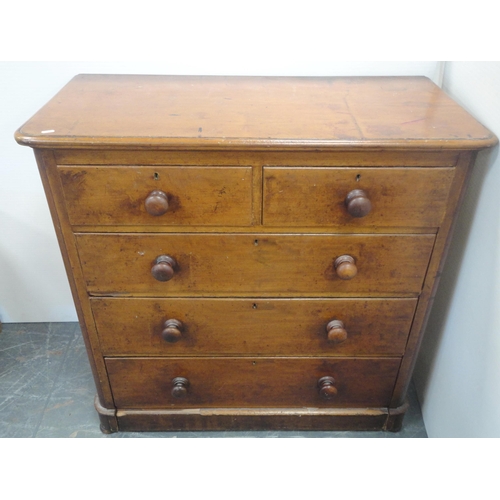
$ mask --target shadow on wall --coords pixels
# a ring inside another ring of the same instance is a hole
[[[21,217],[15,218],[10,214],[0,211],[0,219],[5,226],[8,238],[0,239],[0,274],[1,278],[0,299],[0,318],[4,323],[15,322],[31,322],[35,317],[37,322],[60,321],[77,321],[69,287],[57,241],[53,230],[47,231],[45,227],[37,228],[37,215],[29,223]],[[41,206],[37,212],[37,206],[32,206],[33,213],[45,212],[47,206]]]
[[[453,316],[454,321],[459,320],[462,333],[471,336],[470,342],[479,343],[489,334],[488,325],[496,308],[494,303],[496,280],[497,276],[494,271],[496,264],[496,253],[500,246],[498,239],[498,228],[500,228],[499,209],[494,207],[486,212],[488,220],[473,224],[477,217],[484,214],[484,207],[480,208],[482,213],[478,215],[478,205],[484,191],[499,185],[495,178],[500,175],[494,167],[499,153],[499,146],[480,152],[466,191],[463,203],[457,218],[455,231],[427,325],[414,377],[421,405],[425,404],[425,397],[443,339],[446,328],[454,325],[448,325],[451,308],[458,309],[458,314],[455,310]],[[480,292],[482,311],[489,311],[491,314],[478,314],[476,307]],[[467,298],[463,294],[464,286],[457,288],[459,279],[463,281],[467,290]],[[485,196],[491,203],[498,204],[498,196]],[[472,266],[476,261],[471,259],[471,253],[478,264],[477,268]],[[474,375],[480,377],[485,375],[478,373]],[[489,269],[489,274],[484,273]]]

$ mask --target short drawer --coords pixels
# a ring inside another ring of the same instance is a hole
[[[145,225],[181,225],[185,224],[250,226],[252,222],[252,167],[164,166],[153,167],[143,166],[59,166],[58,169],[62,183],[69,218],[72,225],[114,225],[118,226]]]
[[[303,168],[265,167],[263,177],[263,224],[269,226],[348,226],[352,228],[375,228],[406,227],[435,228],[440,225],[444,215],[449,192],[454,175],[454,168]]]
[[[400,358],[343,358],[339,359],[317,358],[257,358],[106,358],[106,364],[115,403],[118,408],[177,408],[214,407],[346,407],[352,406],[377,407],[388,407],[400,362]]]
[[[338,356],[403,355],[416,303],[416,299],[249,299],[170,298],[166,299],[92,298],[91,304],[103,354],[107,356],[160,356],[238,354],[247,355],[296,356],[327,355]],[[342,325],[333,323],[341,320]]]
[[[254,234],[97,234],[81,233],[75,235],[87,289],[92,295],[194,296],[200,294],[207,296],[236,295],[255,296],[257,290],[259,295],[288,296],[295,294],[314,296],[329,295],[381,295],[392,294],[415,295],[420,292],[434,242],[435,235],[294,235]],[[353,261],[358,274],[350,280],[341,279],[337,273],[350,265],[344,264],[336,268],[340,257],[348,255]],[[167,281],[158,281],[160,271],[164,279],[171,278]]]

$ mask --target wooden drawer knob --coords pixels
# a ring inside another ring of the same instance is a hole
[[[332,320],[327,324],[326,329],[328,337],[328,341],[332,343],[339,343],[344,342],[347,338],[347,332],[344,327],[344,323],[339,320]]]
[[[150,192],[145,201],[145,208],[148,213],[153,216],[161,216],[167,212],[169,207],[167,194],[162,191],[156,190],[151,192]]]
[[[173,397],[178,398],[183,398],[187,395],[189,384],[190,386],[189,380],[183,377],[177,377],[172,380],[172,388],[171,393]]]
[[[345,203],[348,213],[353,217],[360,218],[365,216],[369,214],[372,208],[371,203],[365,191],[360,189],[356,189],[349,192],[345,199]]]
[[[335,260],[334,265],[337,275],[341,279],[345,280],[349,280],[353,278],[357,275],[357,268],[355,264],[355,261],[353,257],[348,255],[342,255]]]
[[[182,336],[182,332],[184,328],[182,323],[175,319],[170,319],[165,322],[163,326],[162,337],[166,342],[173,343],[177,342]]]
[[[164,282],[172,279],[175,273],[178,269],[178,265],[175,259],[167,255],[162,255],[157,257],[151,269],[151,274],[156,280]]]
[[[318,387],[320,395],[325,399],[331,399],[337,395],[337,388],[334,386],[335,382],[334,378],[330,376],[326,376],[318,379]]]

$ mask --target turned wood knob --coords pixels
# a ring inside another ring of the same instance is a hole
[[[174,343],[178,341],[182,336],[182,332],[184,328],[182,323],[175,319],[170,319],[165,322],[163,326],[162,337],[166,342]]]
[[[334,343],[339,343],[344,342],[347,338],[347,332],[344,327],[344,323],[339,320],[332,320],[327,324],[326,328],[328,341]]]
[[[160,216],[166,213],[169,207],[167,195],[163,191],[157,190],[150,192],[145,201],[145,208],[148,213],[153,216]]]
[[[334,265],[337,275],[340,279],[345,280],[349,280],[353,278],[357,275],[357,269],[354,258],[348,255],[342,255],[335,260]]]
[[[175,273],[178,269],[178,265],[175,259],[167,255],[162,255],[157,257],[151,269],[151,274],[156,280],[164,282],[172,279]]]
[[[360,189],[356,189],[349,192],[345,199],[345,203],[348,213],[353,217],[360,218],[365,216],[369,214],[372,208],[371,203],[365,191]]]
[[[172,388],[171,393],[173,397],[178,398],[182,398],[187,395],[189,384],[190,386],[189,380],[183,377],[177,377],[172,380]]]
[[[330,376],[326,376],[318,379],[318,387],[320,395],[325,399],[331,399],[337,395],[337,388],[334,386],[335,382],[334,378]]]

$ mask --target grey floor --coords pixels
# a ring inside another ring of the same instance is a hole
[[[4,324],[0,336],[0,437],[23,438],[77,437],[86,438],[154,437],[179,438],[184,437],[213,438],[225,437],[286,438],[350,437],[359,438],[423,438],[427,436],[415,390],[412,385],[409,395],[410,408],[405,418],[402,429],[399,433],[383,432],[314,432],[310,431],[214,432],[117,433],[109,435],[102,434],[99,429],[99,420],[93,406],[95,389],[78,323],[30,323],[26,324]]]

